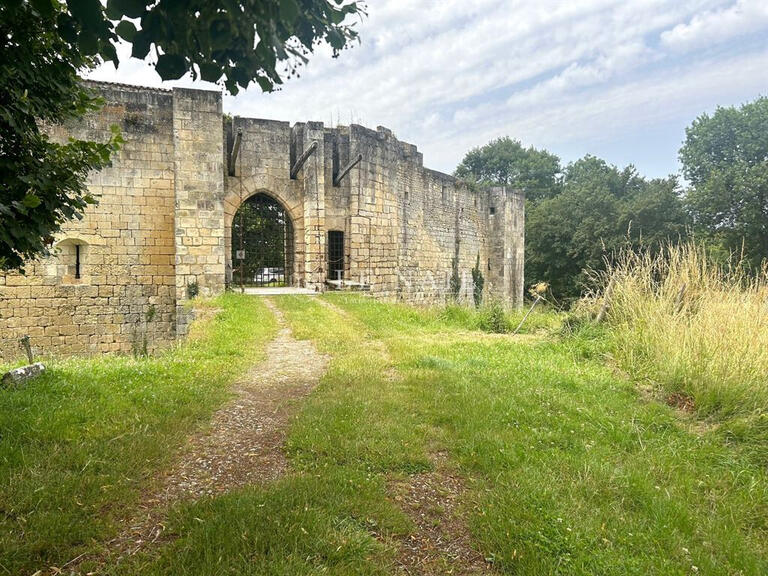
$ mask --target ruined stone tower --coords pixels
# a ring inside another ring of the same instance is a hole
[[[376,131],[357,125],[329,128],[316,121],[291,125],[287,122],[223,116],[220,93],[186,89],[167,90],[97,83],[106,105],[78,124],[54,127],[53,136],[107,139],[110,124],[120,125],[125,143],[110,167],[89,176],[89,188],[99,199],[99,205],[88,209],[83,220],[69,223],[56,240],[55,254],[28,265],[27,275],[0,275],[0,356],[16,355],[18,338],[28,333],[37,349],[45,353],[125,351],[173,339],[186,331],[188,315],[184,302],[196,292],[211,296],[238,282],[238,256],[258,248],[231,244],[239,208],[255,196],[267,198],[282,211],[291,240],[285,242],[281,267],[284,282],[317,291],[353,286],[379,297],[416,303],[441,302],[450,294],[451,277],[460,279],[459,297],[471,298],[470,271],[479,260],[488,295],[519,306],[523,295],[524,199],[516,190],[495,189],[488,193],[474,193],[450,176],[424,168],[422,156],[415,146],[398,141],[390,130],[380,127]]]

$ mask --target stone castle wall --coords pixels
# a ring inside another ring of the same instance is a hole
[[[145,337],[148,349],[158,342],[172,338],[175,332],[176,272],[175,267],[173,93],[162,91],[103,86],[106,105],[77,126],[58,126],[51,130],[53,139],[63,140],[69,135],[101,141],[108,139],[110,125],[117,124],[122,130],[125,144],[115,156],[112,165],[89,177],[89,190],[99,198],[99,205],[89,207],[84,219],[67,224],[66,229],[56,240],[58,255],[27,264],[25,276],[14,273],[0,276],[0,357],[11,358],[19,354],[18,338],[29,333],[34,348],[43,353],[124,352],[143,348]],[[75,278],[74,245],[81,245],[81,278]]]
[[[444,302],[455,261],[462,284],[462,298],[471,299],[470,269],[479,261],[486,280],[486,294],[519,306],[523,299],[524,198],[517,192],[497,189],[485,194],[474,193],[450,176],[426,169],[416,146],[401,142],[385,127],[372,130],[356,125],[332,128],[313,122],[290,125],[285,122],[223,116],[220,93],[183,89],[171,91],[98,83],[106,106],[80,123],[52,128],[52,136],[106,139],[111,123],[121,126],[125,143],[108,168],[89,176],[89,189],[100,198],[98,206],[89,207],[83,220],[67,224],[56,240],[56,254],[28,265],[26,275],[0,275],[0,358],[17,356],[19,337],[28,333],[39,353],[125,352],[150,350],[185,332],[189,316],[185,304],[192,285],[204,295],[219,294],[232,279],[231,226],[240,204],[256,193],[269,194],[285,207],[294,229],[293,280],[296,285],[321,290],[327,288],[327,231],[344,231],[344,278],[364,284],[377,297],[416,303]],[[291,167],[314,143],[316,147],[294,179],[290,177]],[[363,159],[335,186],[335,176],[360,154]],[[75,249],[80,251],[81,278],[73,278]],[[240,133],[239,152],[230,171],[230,154]]]

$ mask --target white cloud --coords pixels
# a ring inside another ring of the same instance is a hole
[[[715,44],[762,30],[768,27],[768,3],[764,0],[740,0],[734,4],[721,9],[705,11],[695,15],[688,22],[679,24],[661,34],[661,42],[669,48],[681,50],[690,50]]]
[[[638,141],[638,132],[669,121],[671,112],[691,118],[718,103],[727,104],[755,98],[768,68],[767,45],[740,42],[740,34],[768,31],[765,0],[582,0],[575,2],[548,0],[379,0],[369,5],[369,14],[360,27],[361,44],[334,60],[325,49],[315,54],[299,79],[288,81],[280,92],[265,95],[253,89],[225,101],[226,110],[240,115],[297,121],[354,122],[391,127],[399,137],[420,146],[428,165],[450,171],[469,146],[481,144],[491,137],[508,134],[533,144],[556,149],[566,140],[570,150],[588,153],[590,144],[611,136],[621,148],[621,133],[633,136],[627,141]],[[105,67],[94,74],[101,79],[159,86],[153,70],[140,61],[126,61],[115,74]],[[697,49],[704,42],[719,42],[718,54],[702,54]],[[188,78],[175,84],[192,86]]]
[[[650,73],[609,86],[597,85],[573,98],[549,99],[550,105],[543,108],[539,106],[536,99],[523,97],[504,103],[487,115],[474,112],[475,128],[470,134],[458,130],[428,143],[441,147],[439,155],[451,156],[454,142],[462,150],[507,133],[515,134],[528,143],[555,149],[566,144],[585,144],[584,154],[589,152],[588,145],[603,141],[615,141],[628,133],[641,133],[655,126],[681,122],[687,124],[703,111],[711,109],[719,103],[737,103],[746,99],[733,94],[740,92],[748,94],[750,98],[765,90],[763,72],[768,61],[768,51],[717,61],[705,60],[694,65]],[[495,117],[506,117],[510,120],[501,127]],[[670,158],[670,167],[676,159]],[[447,147],[440,143],[451,143]]]

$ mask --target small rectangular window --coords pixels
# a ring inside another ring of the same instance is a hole
[[[78,284],[88,282],[89,278],[88,261],[89,251],[87,243],[82,242],[78,239],[69,238],[59,242],[54,251],[53,257],[50,261],[52,265],[50,269],[51,274],[55,274],[59,282],[63,284]]]
[[[490,215],[494,215],[495,213],[495,207],[491,206],[489,209]]]

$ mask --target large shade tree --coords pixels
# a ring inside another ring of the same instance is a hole
[[[686,234],[688,217],[684,209],[677,180],[673,177],[649,180],[642,178],[632,166],[621,169],[593,156],[587,156],[566,166],[561,193],[555,197],[527,205],[526,240],[526,277],[531,280],[548,282],[556,297],[571,298],[577,297],[585,287],[589,270],[599,270],[604,266],[605,260],[624,247],[655,250],[668,241],[675,241]]]
[[[511,187],[525,192],[527,198],[534,201],[555,195],[558,191],[560,166],[558,157],[544,150],[539,150],[533,147],[524,147],[520,141],[507,137],[501,137],[483,146],[474,148],[467,153],[455,172],[457,177],[473,180],[481,184]]]
[[[104,6],[100,0],[4,0],[0,5],[0,270],[23,270],[24,262],[45,252],[50,239],[69,218],[81,217],[83,209],[95,199],[89,196],[84,182],[89,171],[106,165],[121,142],[117,131],[108,142],[71,141],[63,144],[50,141],[43,126],[77,118],[99,107],[100,100],[81,83],[78,76],[103,62],[119,63],[116,44],[121,41],[131,44],[131,56],[150,60],[163,80],[177,79],[185,75],[221,84],[233,95],[255,82],[261,90],[270,91],[291,77],[320,43],[326,42],[336,55],[356,39],[353,16],[362,14],[362,3],[335,0],[108,0]]]
[[[763,97],[737,108],[718,108],[714,114],[702,114],[686,129],[686,139],[680,153],[684,174],[691,184],[686,196],[687,203],[694,219],[696,229],[724,252],[744,252],[745,259],[756,267],[768,256],[768,98]]]

